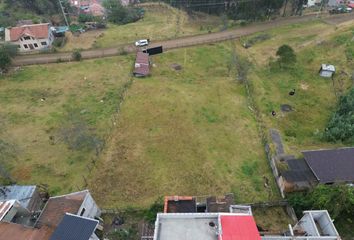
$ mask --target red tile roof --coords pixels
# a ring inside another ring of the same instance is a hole
[[[249,216],[221,215],[221,222],[222,234],[220,238],[219,236],[219,240],[261,240],[260,234],[259,233],[254,219],[253,216]]]
[[[16,41],[22,37],[24,35],[32,36],[33,37],[39,39],[48,38],[49,28],[49,23],[44,23],[44,24],[24,25],[22,26],[9,28],[10,36],[10,41]]]
[[[51,227],[57,227],[62,219],[66,213],[77,214],[88,192],[87,190],[78,192],[66,195],[55,197],[50,198],[47,203],[40,216],[36,225],[38,227],[46,226]]]
[[[19,240],[48,240],[53,232],[53,230],[47,227],[43,227],[39,229],[35,228],[26,227],[22,225],[13,223],[4,222],[0,222],[0,240],[12,240],[10,239]]]

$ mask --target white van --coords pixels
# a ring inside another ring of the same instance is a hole
[[[147,46],[149,44],[149,40],[147,39],[142,39],[140,40],[139,40],[135,42],[135,46],[138,47]]]

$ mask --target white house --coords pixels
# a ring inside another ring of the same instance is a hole
[[[15,27],[5,28],[5,42],[8,42],[17,45],[20,52],[24,52],[36,50],[40,50],[50,48],[54,40],[54,36],[49,23],[41,23],[43,24],[38,24],[24,25]]]

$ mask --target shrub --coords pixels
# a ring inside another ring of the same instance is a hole
[[[72,59],[75,61],[81,61],[82,57],[81,52],[81,50],[77,49],[75,49],[72,54]]]
[[[352,88],[347,95],[340,97],[337,109],[328,123],[323,135],[325,140],[332,142],[345,142],[354,143],[354,88]]]
[[[136,8],[129,7],[125,7],[119,2],[121,1],[111,0],[106,0],[102,3],[107,10],[108,17],[108,21],[109,21],[116,24],[125,24],[129,23],[134,22],[140,19],[142,15],[141,14],[141,10]]]
[[[145,213],[145,218],[149,223],[153,224],[155,222],[157,214],[158,213],[163,211],[163,201],[162,197],[159,197],[150,207]]]
[[[288,45],[283,45],[279,47],[276,53],[276,54],[278,57],[278,63],[279,63],[281,67],[288,66],[296,62],[296,56],[294,50]]]
[[[4,46],[0,48],[0,70],[1,72],[6,71],[7,71],[7,70],[10,66],[12,62],[11,58],[9,53]]]
[[[288,199],[290,204],[294,207],[295,211],[299,214],[304,210],[313,209],[327,209],[332,217],[336,219],[346,216],[354,218],[354,188],[346,185],[334,185],[330,186],[326,185],[318,185],[314,190],[308,193],[297,193],[290,195]]]

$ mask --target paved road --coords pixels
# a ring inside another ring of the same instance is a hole
[[[257,23],[231,30],[187,37],[180,38],[152,43],[151,46],[157,46],[162,45],[165,50],[209,43],[224,41],[229,39],[233,39],[274,28],[285,25],[309,21],[317,19],[316,15],[308,15],[306,16],[282,18],[272,21]],[[42,54],[18,56],[14,59],[13,64],[17,66],[39,64],[54,63],[60,61],[72,61],[70,52],[65,53]],[[119,49],[123,49],[130,53],[136,51],[135,47],[131,45],[127,45],[123,46],[119,46],[110,48],[88,50],[82,51],[82,58],[86,59],[106,57],[118,55],[120,54]],[[339,14],[337,15],[325,16],[321,18],[326,22],[332,24],[339,24],[348,21],[354,20],[354,14]]]

